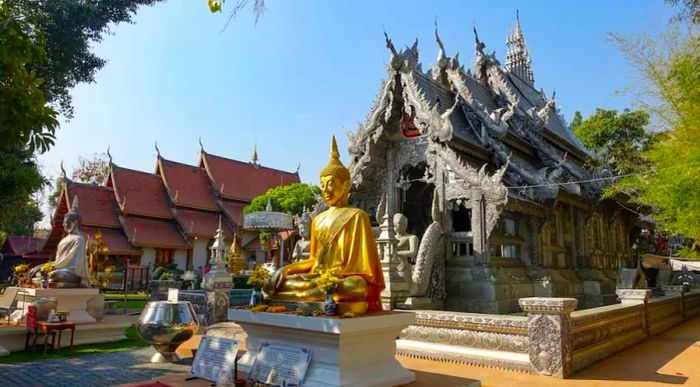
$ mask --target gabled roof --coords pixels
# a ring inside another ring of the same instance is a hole
[[[174,216],[180,227],[185,233],[191,237],[210,238],[215,235],[218,227],[219,213],[190,210],[180,208],[178,209],[173,209]],[[226,220],[222,220],[222,226],[225,238],[232,238],[234,233],[233,229]]]
[[[116,199],[120,209],[124,214],[144,216],[165,219],[172,219],[172,215],[170,211],[170,204],[162,178],[158,175],[124,168],[111,164],[111,174],[106,184],[114,189]]]
[[[147,247],[181,249],[189,248],[190,246],[178,229],[177,225],[172,221],[149,219],[130,216],[120,216],[120,220],[126,233],[127,239],[132,245],[140,247]]]
[[[85,238],[88,244],[94,239],[97,232],[101,232],[104,244],[108,247],[107,255],[141,255],[142,253],[141,249],[130,245],[122,229],[103,228],[95,227],[81,227],[81,231]]]
[[[23,256],[39,252],[43,247],[46,240],[42,238],[31,237],[27,236],[8,236],[6,240],[0,249],[0,252],[5,255]]]
[[[112,188],[108,187],[65,180],[65,192],[68,208],[70,208],[73,200],[77,195],[79,202],[79,212],[81,215],[83,225],[92,226],[100,226],[104,227],[117,228],[121,227],[118,219],[119,211]]]
[[[220,205],[223,211],[227,216],[231,220],[238,226],[243,226],[243,209],[247,203],[224,200],[220,201]]]
[[[164,159],[160,157],[158,159],[158,172],[161,176],[167,192],[173,204],[177,206],[187,207],[212,211],[220,211],[212,191],[210,179],[205,169]]]
[[[278,186],[300,182],[298,174],[265,167],[255,164],[238,161],[202,152],[200,159],[200,166],[205,168],[208,175],[212,182],[214,189],[221,198],[250,202],[255,197],[264,193],[269,189]]]

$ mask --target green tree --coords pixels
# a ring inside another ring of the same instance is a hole
[[[269,198],[273,210],[287,213],[298,216],[302,214],[304,207],[311,211],[317,203],[320,190],[318,186],[301,183],[295,183],[290,185],[280,186],[268,190],[265,194],[255,197],[249,205],[244,208],[244,213],[259,211],[264,211]]]
[[[693,238],[697,242],[700,238],[700,129],[700,50],[700,37],[698,31],[692,28],[673,29],[657,39],[642,37],[631,38],[615,36],[616,41],[643,77],[645,83],[640,85],[645,93],[641,100],[648,111],[652,112],[654,124],[664,131],[646,153],[654,167],[649,173],[625,178],[617,184],[617,188],[634,193],[633,201],[655,208],[653,216],[659,223],[661,228]]]
[[[37,30],[31,22],[31,18],[11,8],[7,2],[0,2],[0,152],[19,152],[22,147],[29,146],[30,151],[37,149],[43,152],[53,145],[55,129],[58,125],[55,111],[48,106],[41,78],[37,76],[36,67],[46,61],[44,36],[41,30]]]
[[[572,120],[570,125],[571,129],[575,131],[577,127],[581,124],[583,120],[582,115],[580,111],[575,111],[574,116]]]
[[[608,110],[598,108],[595,113],[581,122],[580,115],[571,123],[576,134],[586,147],[596,152],[595,162],[599,165],[607,164],[614,175],[627,174],[639,171],[650,167],[649,161],[642,153],[649,147],[655,135],[645,129],[649,122],[649,114],[644,111],[631,111],[626,109],[620,114],[615,110]]]
[[[11,233],[22,219],[30,219],[27,208],[32,202],[31,195],[42,188],[46,182],[38,170],[35,158],[29,149],[18,149],[20,150],[0,151],[0,230]]]
[[[37,222],[41,221],[43,215],[36,201],[32,200],[22,207],[21,211],[14,216],[12,218],[8,224],[5,232],[9,235],[13,235],[32,236],[34,233],[34,227]]]

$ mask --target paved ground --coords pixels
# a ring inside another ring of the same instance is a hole
[[[481,380],[483,386],[621,386],[662,386],[673,385],[700,386],[700,317],[673,328],[636,346],[608,358],[565,380],[488,368],[399,357],[399,362],[417,373],[417,381],[409,386],[463,386],[468,378]],[[190,366],[183,365],[157,364],[153,365],[147,362],[154,351],[149,347],[131,351],[85,356],[76,358],[8,365],[0,365],[0,385],[9,387],[20,386],[68,386],[72,387],[107,386],[132,383],[139,381],[160,380],[170,385],[191,387],[200,386],[210,386],[209,382],[193,380],[185,383],[185,374]],[[179,351],[183,356],[189,355],[190,348],[196,348],[199,340],[198,336],[182,345]],[[241,340],[242,332],[231,330]]]
[[[16,364],[0,365],[0,384],[4,387],[54,386],[59,387],[88,387],[111,386],[143,380],[155,379],[169,374],[187,372],[190,367],[185,365],[161,364],[149,364],[150,356],[154,353],[151,347],[134,350],[83,356],[74,358],[50,360]]]

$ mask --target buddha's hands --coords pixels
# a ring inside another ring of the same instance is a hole
[[[286,277],[287,277],[288,273],[288,266],[283,266],[275,271],[273,275],[272,274],[271,282],[274,287],[275,290],[279,290],[282,286]]]

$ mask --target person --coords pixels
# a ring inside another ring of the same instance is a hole
[[[314,280],[323,272],[332,269],[340,269],[341,282],[333,293],[333,298],[338,304],[338,314],[349,312],[356,314],[363,314],[369,311],[381,310],[380,293],[385,286],[377,249],[368,215],[363,211],[348,205],[348,197],[351,183],[349,170],[340,162],[335,136],[332,138],[331,159],[326,167],[320,172],[321,194],[329,208],[315,217],[311,224],[309,258],[278,269],[265,284],[264,288],[270,300],[304,301],[319,302],[324,301],[326,296],[325,289],[319,287]]]
[[[407,220],[406,216],[400,213],[396,213],[393,218],[396,232],[396,239],[398,240],[397,249],[397,253],[400,258],[407,263],[415,264],[418,251],[419,242],[417,236],[407,233]]]

